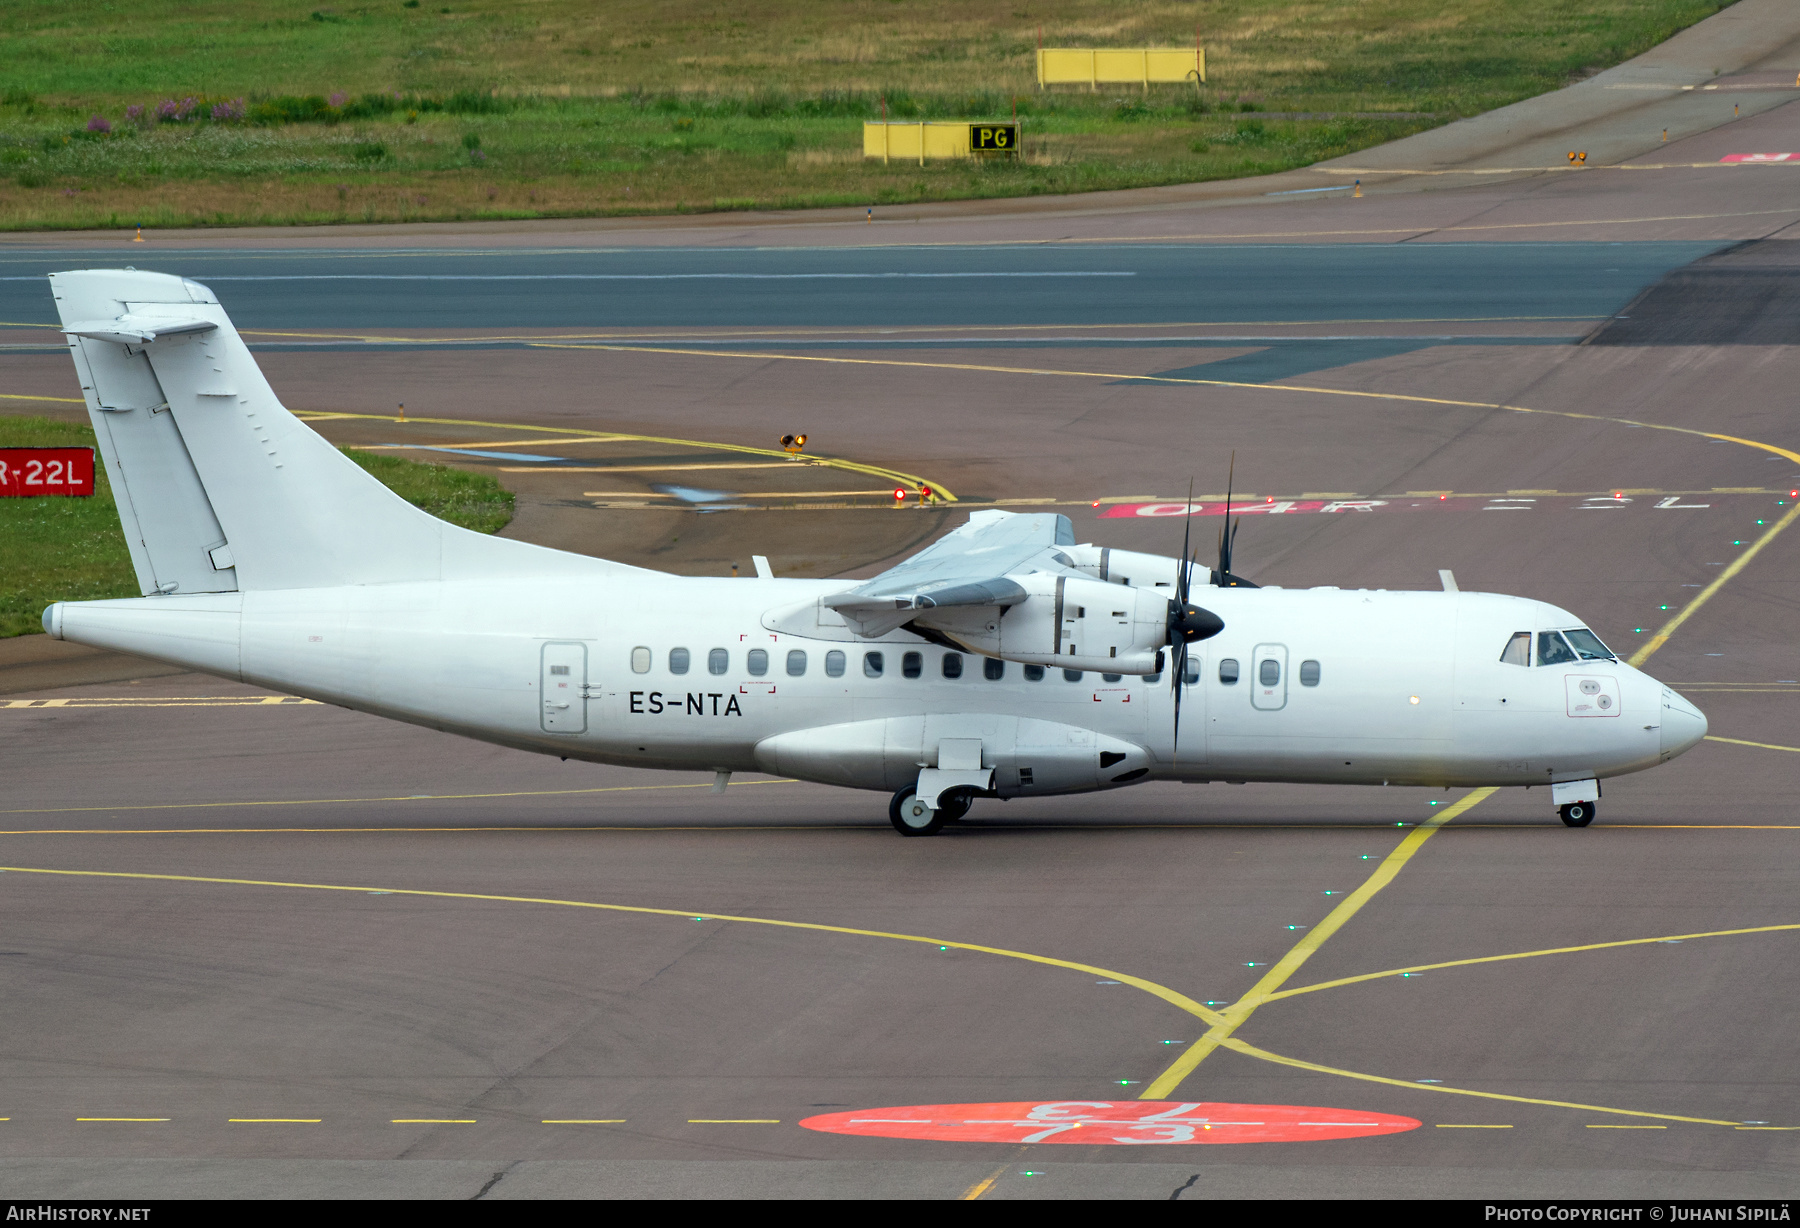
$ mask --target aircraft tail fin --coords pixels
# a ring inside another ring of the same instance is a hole
[[[131,270],[85,270],[51,274],[50,280],[144,594],[296,588],[495,576],[629,571],[633,568],[477,534],[438,520],[400,499],[283,407],[215,296],[205,285],[171,275]]]

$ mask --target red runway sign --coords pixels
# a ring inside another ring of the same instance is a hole
[[[1360,1137],[1409,1131],[1422,1125],[1414,1118],[1372,1112],[1300,1106],[1189,1102],[1129,1101],[1124,1102],[1066,1101],[913,1106],[864,1110],[811,1117],[800,1122],[801,1127],[823,1132],[874,1137],[946,1141],[1099,1145],[1157,1145],[1311,1141]]]
[[[0,448],[0,497],[91,496],[95,488],[95,465],[93,449],[84,447],[40,447],[36,448]]]

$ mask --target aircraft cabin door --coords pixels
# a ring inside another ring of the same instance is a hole
[[[1251,696],[1254,709],[1273,711],[1284,709],[1287,695],[1287,649],[1283,645],[1263,644],[1256,646],[1253,654],[1250,680],[1252,684]]]
[[[586,645],[578,642],[550,642],[542,648],[540,688],[542,728],[548,732],[574,734],[585,732],[587,724],[585,695],[586,689]]]

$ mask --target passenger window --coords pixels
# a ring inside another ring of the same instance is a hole
[[[1300,666],[1299,673],[1300,684],[1305,687],[1315,687],[1319,685],[1321,674],[1320,662],[1316,660],[1303,660]]]
[[[902,669],[903,677],[910,679],[916,679],[922,677],[922,655],[917,652],[908,652],[903,654],[902,661]]]
[[[796,649],[788,651],[786,661],[786,669],[789,676],[802,676],[806,673],[808,660],[806,651]]]
[[[947,653],[942,660],[942,675],[947,679],[956,679],[961,677],[963,670],[963,658],[961,654],[953,653]]]
[[[884,669],[884,655],[880,652],[871,651],[864,654],[863,671],[866,677],[873,678],[878,678],[882,676]]]
[[[983,667],[984,677],[988,680],[995,681],[1002,680],[1005,675],[1006,661],[995,658],[984,658]]]
[[[1279,661],[1271,658],[1262,660],[1259,665],[1259,680],[1261,685],[1265,687],[1273,687],[1279,684],[1281,675],[1281,666]]]
[[[727,674],[729,667],[729,654],[727,650],[722,648],[715,648],[708,653],[708,668],[710,674],[717,676]]]
[[[1101,678],[1108,683],[1118,683],[1122,681],[1123,676],[1119,674],[1103,673]]]
[[[1186,665],[1183,676],[1184,684],[1189,686],[1196,685],[1200,678],[1201,666],[1198,661],[1190,660]]]
[[[1037,682],[1044,679],[1046,671],[1044,665],[1026,664],[1023,668],[1023,674],[1026,681]]]
[[[648,672],[651,666],[652,655],[650,648],[640,646],[633,649],[631,653],[631,671],[638,674],[644,674]]]
[[[1499,659],[1503,663],[1524,666],[1530,666],[1530,656],[1531,634],[1527,632],[1516,632],[1511,635]]]
[[[1084,676],[1082,671],[1067,669],[1062,670],[1065,681],[1072,682],[1080,682]]]
[[[671,673],[677,675],[684,675],[689,671],[690,659],[689,649],[683,648],[672,648],[668,656],[668,666]]]
[[[1226,658],[1220,661],[1218,675],[1221,685],[1234,685],[1239,681],[1240,673],[1240,665],[1237,659]]]
[[[1563,635],[1583,660],[1616,660],[1615,654],[1602,643],[1595,634],[1585,628],[1578,628],[1565,631]]]
[[[1161,678],[1161,672],[1143,676],[1143,680],[1146,685],[1159,685]]]
[[[846,654],[838,649],[827,652],[825,659],[825,672],[830,677],[842,677],[846,671]]]
[[[1558,633],[1551,631],[1539,632],[1537,648],[1538,665],[1543,666],[1570,663],[1576,661],[1576,656]]]
[[[746,669],[749,674],[759,677],[765,675],[768,669],[768,654],[766,650],[758,648],[750,650],[746,655]]]

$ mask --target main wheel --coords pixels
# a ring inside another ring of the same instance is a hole
[[[916,786],[908,786],[895,793],[890,803],[890,820],[897,831],[904,836],[929,836],[937,833],[946,821],[944,810],[928,807],[916,795]]]
[[[938,811],[943,817],[944,823],[956,823],[966,816],[974,799],[974,792],[964,789],[940,795]]]
[[[1588,826],[1596,815],[1596,803],[1583,801],[1567,804],[1560,808],[1559,814],[1564,824],[1573,828],[1580,828]]]

